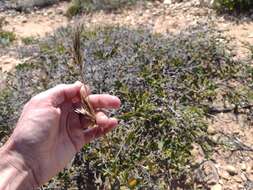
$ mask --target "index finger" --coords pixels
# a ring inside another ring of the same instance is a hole
[[[57,85],[57,86],[39,94],[40,95],[35,96],[34,99],[39,99],[37,100],[48,102],[54,106],[57,107],[66,101],[72,100],[72,99],[76,98],[80,98],[80,90],[83,85],[81,82],[77,81],[76,83],[72,84],[63,84]],[[85,93],[87,93],[86,96],[88,95],[88,92]]]
[[[90,95],[86,98],[88,98],[88,100],[94,109],[96,109],[103,108],[108,109],[112,108],[117,109],[120,107],[121,103],[120,99],[118,97],[107,94],[96,94],[94,95]]]

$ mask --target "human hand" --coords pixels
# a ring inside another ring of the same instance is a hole
[[[116,127],[118,121],[114,118],[108,118],[103,112],[97,111],[96,114],[96,122],[99,127],[91,128],[87,127],[91,124],[83,117],[75,113],[74,111],[76,104],[80,103],[80,92],[86,96],[88,96],[89,101],[95,110],[112,108],[116,109],[120,107],[120,101],[117,97],[104,94],[102,95],[88,95],[82,83],[76,82],[75,84],[67,85],[59,85],[32,98],[25,106],[15,129],[8,141],[0,151],[1,159],[5,159],[9,163],[16,168],[21,168],[27,170],[26,172],[33,178],[31,183],[35,186],[39,186],[43,184],[53,177],[67,165],[78,151],[83,147],[83,145],[99,137],[104,135]]]

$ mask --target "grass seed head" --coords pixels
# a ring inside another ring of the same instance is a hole
[[[92,123],[91,126],[95,126],[96,124],[95,111],[91,104],[90,103],[88,97],[84,95],[86,95],[88,91],[86,82],[84,78],[84,60],[81,49],[81,36],[83,28],[83,26],[79,24],[75,27],[73,34],[73,47],[72,51],[74,63],[74,65],[79,67],[80,75],[82,80],[83,86],[80,91],[81,101],[81,107],[75,110],[75,112],[81,115],[82,115]]]

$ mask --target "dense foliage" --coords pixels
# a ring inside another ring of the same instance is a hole
[[[221,12],[245,12],[251,10],[253,10],[253,1],[251,0],[215,0],[215,4],[217,9]]]
[[[253,69],[245,64],[233,60],[226,45],[226,40],[215,30],[205,25],[201,25],[186,30],[177,35],[170,35],[164,36],[153,34],[148,31],[125,29],[127,28],[113,27],[97,28],[84,30],[82,34],[82,47],[85,58],[85,69],[84,77],[89,81],[94,93],[109,93],[117,95],[122,99],[122,107],[120,111],[114,114],[120,119],[120,126],[111,134],[84,147],[73,161],[71,166],[48,184],[48,189],[57,187],[64,188],[92,189],[106,187],[110,189],[139,188],[164,189],[169,185],[184,183],[191,177],[191,155],[192,143],[198,143],[207,154],[210,150],[207,134],[207,124],[205,118],[215,110],[216,106],[233,107],[238,109],[242,106],[252,104],[253,96],[252,92],[253,76]],[[17,66],[16,71],[9,74],[7,81],[8,87],[0,94],[0,124],[11,128],[14,124],[22,105],[34,94],[62,82],[67,83],[73,82],[80,78],[78,68],[71,63],[71,35],[72,31],[70,27],[59,30],[56,34],[41,42],[39,46],[39,56],[24,64]]]

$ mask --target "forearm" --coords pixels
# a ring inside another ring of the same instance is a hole
[[[22,165],[22,161],[17,158],[15,158],[2,149],[0,149],[0,189],[3,190],[29,190],[36,189],[37,186],[31,171],[29,169]]]

